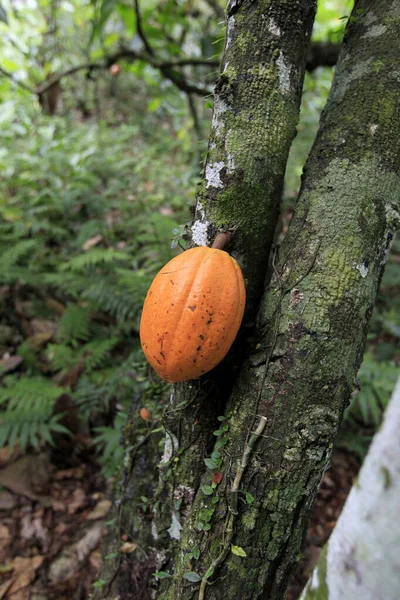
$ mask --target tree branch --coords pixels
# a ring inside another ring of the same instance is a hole
[[[161,71],[165,77],[169,79],[172,83],[181,90],[188,93],[194,93],[201,96],[207,96],[211,94],[211,90],[188,82],[180,72],[173,70],[180,67],[189,66],[210,66],[214,67],[220,64],[216,61],[210,61],[195,57],[191,57],[167,61],[161,61],[147,54],[128,49],[122,49],[117,52],[108,56],[102,62],[84,63],[74,66],[54,75],[51,79],[44,82],[35,89],[30,88],[26,86],[27,91],[31,91],[31,93],[40,94],[44,92],[53,85],[63,79],[80,71],[89,71],[107,69],[113,64],[123,59],[144,61]]]
[[[14,77],[12,73],[8,72],[5,68],[0,67],[0,74],[1,74],[11,80],[12,82],[20,87],[26,91],[32,94],[36,93],[35,90],[26,84],[20,81]]]
[[[147,52],[150,56],[154,56],[154,52],[145,35],[143,29],[142,24],[141,13],[139,4],[139,0],[134,0],[134,7],[136,15],[136,20],[137,32]]]

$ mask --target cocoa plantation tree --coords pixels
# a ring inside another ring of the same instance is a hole
[[[242,329],[229,356],[219,367],[199,380],[175,385],[162,417],[137,444],[138,423],[132,418],[125,431],[126,456],[97,597],[106,599],[217,600],[237,597],[245,600],[258,598],[283,599],[289,577],[301,555],[308,513],[329,457],[344,410],[355,387],[355,379],[363,354],[368,324],[391,240],[399,223],[400,155],[399,0],[357,0],[349,19],[330,95],[321,119],[318,134],[306,164],[295,214],[280,249],[272,249],[288,152],[295,135],[308,47],[316,6],[315,0],[230,0],[226,13],[226,42],[214,95],[214,109],[205,174],[198,190],[196,212],[191,231],[192,245],[210,245],[224,233],[226,247],[242,266],[247,288],[247,306]],[[120,552],[122,538],[131,542],[127,552]]]

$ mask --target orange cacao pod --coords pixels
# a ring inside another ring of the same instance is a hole
[[[245,287],[242,273],[238,264],[227,252],[207,247],[197,247],[186,251],[174,258],[162,268],[153,281],[145,299],[140,326],[140,336],[142,347],[147,359],[160,377],[170,382],[184,381],[199,377],[213,368],[224,358],[231,346],[238,332],[243,316],[245,304]]]

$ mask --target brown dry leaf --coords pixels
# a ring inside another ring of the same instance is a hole
[[[7,562],[5,563],[0,565],[0,574],[6,574],[12,572],[14,569],[13,562]]]
[[[99,234],[98,234],[93,237],[89,239],[83,244],[82,249],[85,251],[89,250],[97,245],[103,240],[103,236]]]
[[[60,380],[61,385],[68,387],[74,388],[78,382],[86,367],[85,363],[83,360],[72,366],[72,367],[64,374]]]
[[[89,562],[92,567],[98,572],[100,571],[101,563],[102,565],[102,556],[100,551],[98,550],[99,551],[92,552],[89,558]]]
[[[10,541],[10,537],[11,537],[9,529],[4,525],[0,524],[0,549],[4,549],[4,547],[8,545]]]
[[[72,515],[85,505],[87,501],[87,497],[85,493],[81,488],[78,488],[73,491],[72,499],[68,505],[67,509],[68,515]]]
[[[15,460],[20,456],[21,452],[20,447],[17,445],[12,448],[6,447],[1,448],[0,451],[0,466],[1,468],[5,466],[9,463]]]
[[[29,600],[29,587],[28,587],[35,577],[36,571],[41,565],[44,559],[44,556],[35,556],[31,558],[16,557],[13,562],[14,570],[12,580],[12,584],[7,593],[7,599],[12,600]]]
[[[47,550],[49,543],[49,535],[48,529],[43,526],[42,519],[40,515],[35,515],[27,514],[22,517],[21,522],[21,526],[20,535],[21,539],[26,540],[38,539],[42,542],[43,552]]]
[[[15,304],[15,309],[18,315],[24,319],[26,319],[30,317],[32,310],[32,301],[29,300],[23,301],[16,299]]]
[[[138,545],[136,543],[132,542],[125,542],[120,548],[120,552],[125,553],[130,553],[136,550]]]
[[[49,334],[54,335],[57,330],[57,324],[47,319],[33,318],[30,323],[32,328],[33,334]]]
[[[88,520],[94,520],[101,519],[105,517],[109,511],[112,505],[112,502],[108,500],[101,500],[101,501],[97,503],[94,509],[90,512],[89,513],[86,518]]]
[[[15,496],[5,489],[4,491],[0,492],[0,510],[10,510],[14,508],[17,504],[17,500]]]
[[[43,333],[37,333],[28,337],[27,341],[31,347],[37,350],[38,350],[43,346],[53,337],[53,333],[49,332],[45,332]]]
[[[0,484],[17,494],[22,495],[35,500],[44,499],[44,495],[38,491],[42,492],[48,482],[50,477],[51,465],[48,458],[44,453],[39,455],[27,455],[0,470]]]
[[[83,479],[85,471],[83,466],[78,466],[80,467],[75,467],[58,471],[53,475],[53,479],[57,481],[61,480],[70,479]]]
[[[65,305],[55,299],[50,297],[46,299],[46,304],[49,309],[58,314],[61,315],[64,313],[65,309]]]
[[[3,375],[8,372],[12,371],[18,367],[22,362],[23,358],[17,355],[12,355],[14,356],[9,356],[4,358],[0,360],[0,374]]]
[[[7,581],[0,585],[0,600],[2,600],[13,582],[13,580],[11,579]]]
[[[102,525],[98,524],[89,530],[83,538],[77,543],[67,547],[55,561],[50,565],[48,576],[51,582],[56,582],[61,581],[67,578],[78,569],[81,563],[84,562],[91,553],[99,544],[103,536],[105,531]]]

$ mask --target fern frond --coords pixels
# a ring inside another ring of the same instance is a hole
[[[69,346],[65,344],[48,344],[46,350],[46,357],[49,362],[51,367],[53,371],[60,371],[65,370],[71,367],[78,362],[79,358],[77,351],[73,349]]]
[[[65,342],[78,339],[87,341],[89,337],[90,317],[90,312],[87,308],[74,304],[68,305],[59,322],[59,338]]]
[[[117,343],[118,343],[119,339],[115,337],[111,337],[103,340],[95,340],[84,345],[80,351],[80,356],[84,358],[86,369],[84,370],[88,373],[101,366],[105,363],[109,356],[110,352]]]
[[[120,322],[124,322],[135,317],[141,309],[142,301],[134,297],[131,291],[125,290],[106,279],[102,279],[89,285],[82,293],[82,298],[89,300],[99,309],[113,316]]]
[[[60,267],[60,271],[67,271],[80,272],[87,268],[101,264],[107,264],[119,261],[126,261],[130,260],[129,254],[110,248],[94,248],[91,250],[74,257],[61,265]]]
[[[37,243],[33,240],[21,240],[7,249],[4,249],[0,254],[0,282],[6,283],[17,280],[16,271],[17,263],[25,256],[34,249]]]
[[[0,389],[0,405],[7,405],[5,410],[0,413],[0,446],[8,445],[12,447],[18,443],[24,450],[28,444],[38,447],[40,438],[50,442],[51,436],[51,431],[68,431],[58,422],[62,415],[52,415],[55,402],[60,395],[65,392],[65,388],[54,386],[42,377],[17,378],[16,375],[5,379],[6,387]]]

